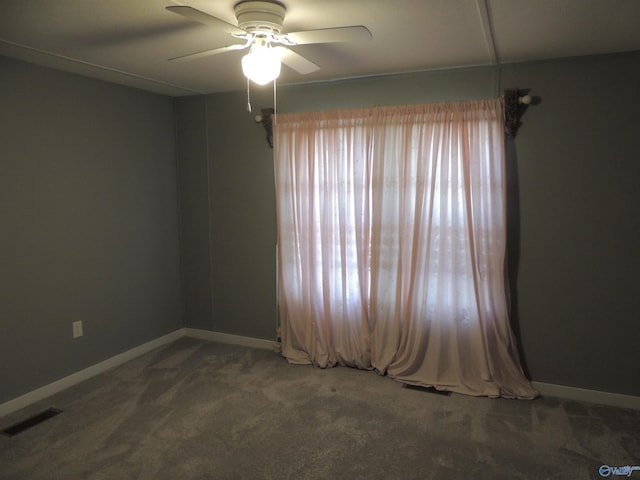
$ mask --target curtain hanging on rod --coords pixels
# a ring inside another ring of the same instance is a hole
[[[344,365],[375,370],[402,382],[473,395],[532,398],[538,395],[522,372],[514,336],[510,327],[506,296],[505,260],[506,250],[504,144],[504,99],[496,99],[399,107],[383,107],[304,114],[279,114],[274,130],[279,272],[279,297],[283,354],[291,363],[311,363],[321,367]]]

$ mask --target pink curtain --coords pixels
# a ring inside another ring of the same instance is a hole
[[[277,114],[274,131],[278,237],[280,319],[283,355],[292,363],[312,363],[321,367],[345,365],[374,370],[403,382],[473,395],[534,398],[537,394],[522,372],[508,316],[505,271],[506,234],[503,117],[501,99],[298,114]]]

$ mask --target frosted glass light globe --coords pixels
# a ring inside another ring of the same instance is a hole
[[[276,50],[268,46],[255,44],[251,48],[250,52],[242,58],[242,68],[245,76],[257,84],[264,85],[274,80],[279,76],[281,68],[281,62],[280,57]]]

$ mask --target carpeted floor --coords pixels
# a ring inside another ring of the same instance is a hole
[[[1,429],[51,406],[64,412],[13,437],[0,435],[0,479],[48,480],[205,479],[422,479],[552,479],[573,480],[602,478],[598,472],[600,466],[640,465],[640,411],[546,398],[529,401],[477,398],[460,395],[443,396],[404,388],[401,384],[367,371],[346,368],[320,369],[309,366],[293,366],[272,352],[184,338],[168,346],[145,355],[0,420]],[[640,478],[640,471],[633,471],[631,478]]]

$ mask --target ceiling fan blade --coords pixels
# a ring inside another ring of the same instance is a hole
[[[318,70],[320,67],[301,55],[283,46],[274,47],[279,54],[283,63],[294,70],[301,74],[308,74]]]
[[[219,54],[224,53],[230,51],[241,50],[248,47],[250,44],[234,44],[226,46],[194,53],[176,57],[170,58],[169,61],[182,61],[191,60],[207,56]]]
[[[371,40],[372,36],[371,32],[365,26],[347,26],[343,27],[320,29],[287,33],[288,34],[282,35],[298,45],[321,43],[335,43],[340,42],[363,41]]]
[[[245,34],[245,31],[238,27],[225,21],[189,6],[178,5],[165,6],[166,10],[173,12],[193,21],[212,26],[231,34]]]

